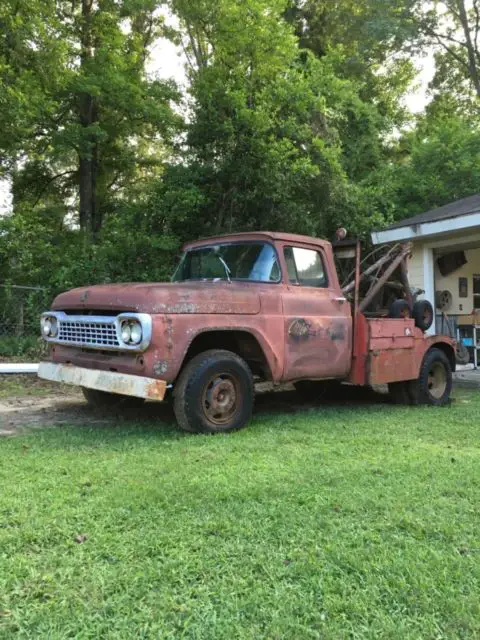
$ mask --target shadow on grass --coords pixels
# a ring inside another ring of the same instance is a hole
[[[170,400],[162,403],[150,402],[138,409],[123,409],[117,412],[110,410],[99,410],[82,403],[75,405],[76,417],[75,423],[64,422],[66,426],[52,430],[52,440],[57,440],[59,430],[69,437],[69,445],[76,441],[83,446],[96,446],[128,437],[130,440],[138,438],[161,438],[176,439],[197,436],[183,432],[177,427],[173,409],[173,402]],[[309,413],[312,409],[333,408],[338,411],[349,410],[356,406],[377,405],[388,402],[388,396],[377,393],[370,389],[357,388],[343,385],[337,392],[326,397],[320,398],[316,401],[305,401],[296,391],[265,391],[257,394],[254,414],[255,428],[261,428],[261,419],[281,415]]]
[[[334,406],[340,408],[345,405],[360,405],[386,403],[390,403],[389,396],[383,393],[379,393],[368,387],[356,387],[349,385],[341,385],[337,389],[328,391],[328,393],[320,394],[318,398],[314,400],[305,400],[300,394],[293,390],[289,391],[270,391],[257,394],[255,404],[255,415],[263,415],[271,413],[295,413],[305,411],[313,408],[330,407]]]

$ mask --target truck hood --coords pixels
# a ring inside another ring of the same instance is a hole
[[[251,285],[225,282],[186,282],[182,283],[134,283],[99,285],[74,289],[56,296],[52,306],[54,310],[77,310],[93,311],[97,310],[117,312],[130,311],[159,314],[257,314],[260,310],[260,297]]]

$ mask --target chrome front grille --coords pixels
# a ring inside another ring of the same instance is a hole
[[[96,348],[111,348],[120,347],[120,343],[118,339],[115,321],[115,317],[103,317],[101,322],[96,320],[80,321],[69,316],[69,320],[63,320],[59,319],[59,331],[57,339],[59,343],[82,346],[88,346]]]
[[[114,350],[144,352],[150,343],[152,334],[152,319],[150,314],[126,312],[114,316],[100,315],[80,315],[68,314],[62,311],[51,311],[42,314],[41,325],[46,319],[56,323],[57,327],[56,333],[52,336],[42,332],[43,338],[50,343],[86,348],[105,350]],[[126,322],[135,322],[141,324],[141,342],[137,343],[126,342],[122,341],[122,324]]]

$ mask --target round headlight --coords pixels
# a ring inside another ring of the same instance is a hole
[[[140,323],[136,322],[132,322],[130,326],[131,342],[134,344],[139,344],[142,340],[142,328]]]
[[[43,334],[48,337],[51,335],[52,328],[52,324],[50,319],[48,318],[46,318],[43,323]]]
[[[129,324],[126,322],[124,322],[121,327],[121,336],[122,340],[124,343],[128,343],[130,341],[131,337],[131,330]]]
[[[49,318],[50,324],[50,337],[56,337],[58,333],[58,323],[56,317],[51,317],[53,318]]]

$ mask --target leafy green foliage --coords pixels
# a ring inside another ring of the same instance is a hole
[[[373,210],[385,212],[386,220],[399,220],[477,193],[480,182],[480,129],[477,123],[459,117],[445,116],[435,118],[426,118],[420,121],[416,130],[405,136],[399,141],[398,147],[399,161],[386,166],[370,176],[366,190],[370,195],[370,204]]]
[[[5,358],[9,361],[18,359],[22,361],[30,360],[35,361],[40,360],[45,353],[46,343],[36,335],[18,337],[4,336],[0,336],[0,359]]]
[[[182,238],[198,235],[199,222],[203,235],[234,230],[246,230],[263,226],[306,233],[329,235],[350,213],[359,192],[355,185],[384,161],[387,149],[384,136],[398,121],[400,110],[386,107],[395,102],[388,86],[379,78],[376,85],[375,100],[363,97],[371,92],[361,74],[338,72],[348,67],[350,51],[341,43],[329,47],[325,54],[301,48],[289,23],[282,18],[289,15],[289,5],[281,1],[250,0],[242,3],[220,0],[212,4],[179,0],[172,5],[179,16],[189,63],[191,110],[184,149],[185,165],[165,171],[157,186],[158,216],[162,221],[168,218],[172,229]],[[397,75],[397,93],[407,86],[410,75],[405,71],[401,83]],[[366,225],[358,225],[352,230],[364,232]],[[191,216],[186,215],[188,203],[192,204]]]
[[[14,212],[0,221],[0,281],[47,286],[50,293],[85,283],[168,278],[183,240],[219,233],[265,228],[328,236],[341,224],[366,239],[373,228],[478,191],[478,106],[468,49],[468,33],[475,43],[476,4],[466,8],[466,25],[451,0],[444,5],[454,17],[444,23],[439,3],[413,0],[344,0],[335,3],[289,0],[170,0],[162,5],[155,0],[74,0],[6,0],[0,8],[0,146],[2,170],[12,181]],[[433,100],[415,122],[401,101],[414,78],[411,55],[436,41],[436,74],[431,87]],[[167,37],[182,46],[187,58],[187,86],[180,91],[173,82],[147,76],[145,63],[152,46]],[[166,27],[162,15],[165,6],[178,20],[178,28]]]

